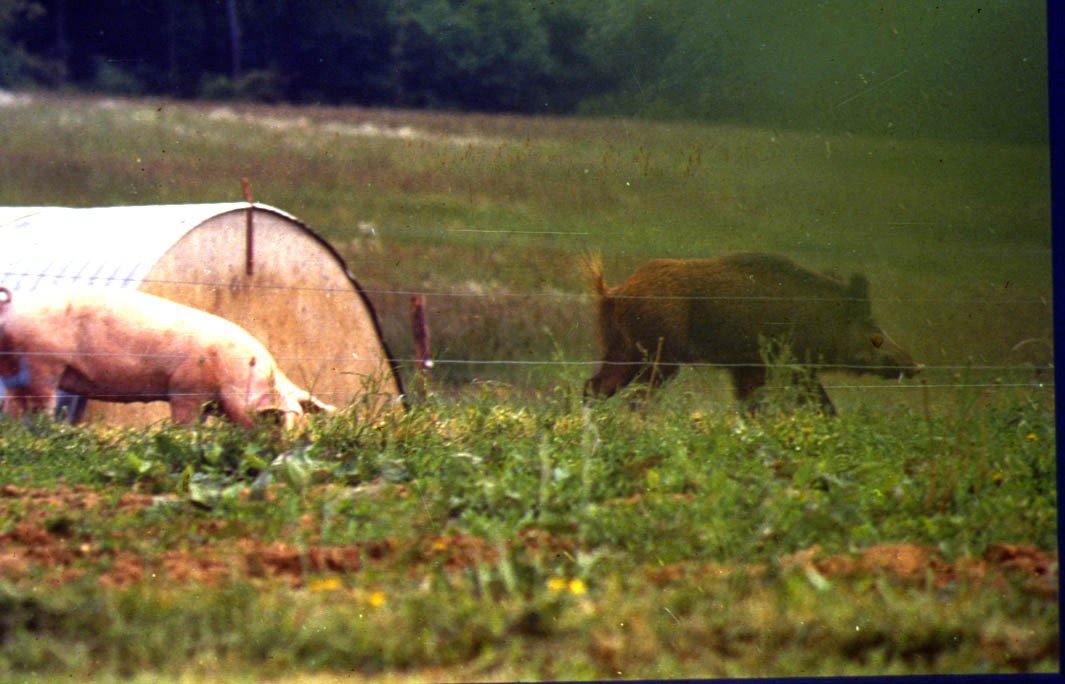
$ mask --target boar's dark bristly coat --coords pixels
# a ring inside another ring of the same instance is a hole
[[[597,301],[599,338],[603,360],[599,371],[586,383],[585,393],[608,397],[635,380],[655,386],[672,377],[684,363],[707,363],[726,367],[733,378],[736,396],[753,409],[753,394],[766,383],[767,367],[762,354],[766,344],[788,345],[793,360],[810,368],[805,381],[827,414],[835,411],[830,399],[816,377],[816,370],[826,368],[891,377],[912,376],[922,367],[888,337],[872,319],[868,280],[857,274],[847,282],[807,270],[786,258],[770,254],[742,253],[707,259],[649,261],[618,286],[607,288],[599,259],[594,258],[585,263]]]

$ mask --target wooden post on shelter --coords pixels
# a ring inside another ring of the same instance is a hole
[[[430,338],[425,305],[425,297],[421,294],[414,294],[410,300],[410,307],[412,327],[414,342],[415,357],[417,361],[419,371],[423,377],[427,377],[433,363],[430,357]]]
[[[253,275],[254,268],[254,204],[249,179],[246,177],[241,177],[241,184],[245,201],[249,204],[246,212],[246,256],[245,271],[247,276]]]

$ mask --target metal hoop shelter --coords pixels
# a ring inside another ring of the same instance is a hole
[[[404,390],[371,303],[337,251],[327,241],[289,213],[261,203],[229,203],[79,208],[51,207],[0,207],[0,284],[12,290],[13,296],[45,286],[137,289],[216,314],[246,328],[269,349],[289,378],[334,405],[345,406],[356,404],[375,411],[399,403]],[[122,424],[148,424],[169,416],[166,404],[118,404],[89,401],[84,417]]]

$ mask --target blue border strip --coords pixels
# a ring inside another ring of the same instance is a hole
[[[1051,215],[1054,312],[1054,333],[1055,355],[1065,347],[1065,297],[1061,294],[1065,285],[1065,58],[1065,4],[1059,0],[1049,0],[1047,5],[1049,130],[1051,174]],[[1065,420],[1060,409],[1061,389],[1065,380],[1065,372],[1059,358],[1055,360],[1055,380],[1058,516],[1058,550],[1063,548],[1065,521],[1062,504],[1062,495],[1065,491],[1065,472],[1063,472],[1062,439],[1065,434]],[[1059,646],[1065,631],[1065,617],[1059,609]],[[1059,597],[1065,588],[1059,571]]]

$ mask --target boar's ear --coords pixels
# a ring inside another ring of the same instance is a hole
[[[847,298],[851,308],[855,315],[860,316],[867,316],[871,315],[871,307],[869,297],[869,283],[866,277],[860,274],[853,274],[850,280],[847,289]]]
[[[6,287],[0,286],[0,307],[9,304],[12,300],[12,294],[10,290]]]

